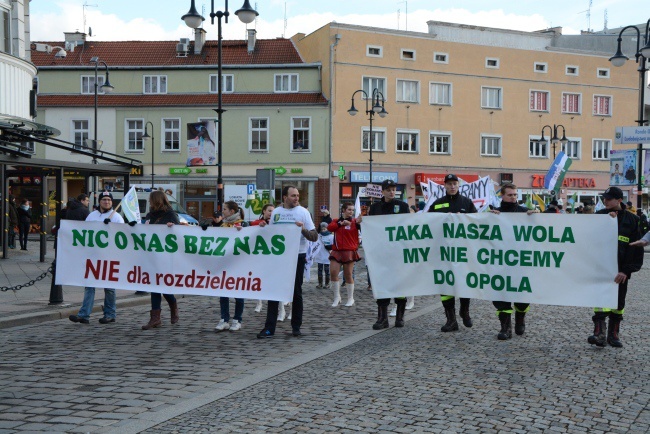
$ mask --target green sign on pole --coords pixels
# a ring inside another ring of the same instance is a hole
[[[286,172],[287,174],[287,169],[282,166],[278,166],[280,167],[275,167],[265,168],[268,169],[273,169],[275,172],[275,174],[280,176],[285,174]]]
[[[345,171],[343,166],[339,166],[338,173],[338,177],[340,180],[344,180],[345,178]]]
[[[191,173],[192,171],[192,169],[185,167],[181,168],[169,168],[169,173],[173,175],[187,175]]]

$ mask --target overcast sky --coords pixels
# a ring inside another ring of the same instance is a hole
[[[412,0],[406,1],[374,0],[251,0],[251,4],[260,13],[255,26],[259,38],[289,37],[299,32],[308,34],[332,21],[343,23],[423,32],[427,31],[426,21],[431,20],[530,31],[556,26],[564,27],[564,34],[575,34],[587,29],[603,30],[606,9],[609,29],[644,22],[650,18],[650,2],[646,0],[592,0],[590,20],[587,18],[590,0]],[[175,40],[181,37],[192,37],[191,31],[179,18],[189,10],[190,0],[32,0],[30,4],[32,41],[59,41],[63,39],[63,32],[92,30],[92,40]],[[244,39],[246,26],[233,15],[223,31],[225,39]],[[200,13],[205,8],[207,39],[216,39],[217,26],[209,24],[210,1],[196,0],[196,7]],[[229,9],[231,13],[240,8],[244,0],[229,0]],[[225,0],[215,0],[215,7],[223,9]]]

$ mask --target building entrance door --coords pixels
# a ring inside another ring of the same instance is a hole
[[[187,198],[185,201],[185,208],[189,215],[193,216],[200,223],[198,224],[203,224],[206,220],[210,220],[210,223],[213,215],[216,209],[216,198]]]

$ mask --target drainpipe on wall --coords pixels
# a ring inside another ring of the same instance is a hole
[[[329,70],[330,70],[329,79],[330,102],[329,107],[329,161],[328,168],[329,190],[329,202],[330,212],[332,212],[331,208],[333,201],[332,174],[333,168],[332,164],[333,160],[333,147],[332,143],[333,129],[333,120],[332,120],[334,100],[333,81],[334,83],[334,69],[333,65],[335,48],[338,44],[342,36],[338,33],[334,35],[335,41],[330,47]]]

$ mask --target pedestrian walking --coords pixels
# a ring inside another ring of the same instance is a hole
[[[476,213],[477,211],[471,199],[459,193],[459,181],[457,176],[453,174],[447,174],[444,179],[444,186],[446,194],[442,197],[433,202],[428,212],[457,213]],[[455,296],[441,295],[440,297],[444,308],[447,321],[441,328],[442,332],[458,331],[458,325],[455,314]],[[462,318],[464,326],[470,328],[473,324],[469,312],[470,298],[460,298],[460,307],[459,316]]]
[[[15,198],[13,195],[9,195],[8,208],[9,225],[8,230],[8,247],[11,249],[15,249],[16,228],[19,227],[19,220],[18,213],[16,207]]]
[[[303,304],[302,287],[308,241],[314,242],[319,238],[309,211],[299,204],[299,190],[294,186],[288,185],[282,189],[282,206],[275,208],[271,218],[271,224],[294,224],[301,228],[301,233],[298,258],[295,271],[294,289],[292,305],[291,323],[293,336],[297,337],[302,335],[300,328],[303,320]],[[270,338],[274,336],[277,322],[278,306],[279,302],[269,300],[267,304],[267,316],[265,326],[258,334],[257,338]]]
[[[173,210],[166,194],[162,191],[152,191],[149,197],[150,211],[145,218],[147,224],[165,224],[169,228],[180,224],[180,220],[178,214]],[[164,297],[169,306],[171,314],[171,325],[175,324],[179,322],[179,311],[177,301],[173,294],[164,294],[151,292],[151,305],[150,318],[148,323],[142,326],[142,330],[148,330],[152,328],[157,328],[162,326],[161,313],[162,298]]]
[[[317,289],[326,289],[330,288],[330,253],[334,239],[334,235],[327,229],[328,223],[322,222],[320,225],[320,230],[318,240],[320,246],[313,260],[317,263],[318,273],[318,282]]]
[[[518,196],[517,186],[513,184],[506,184],[501,187],[501,206],[490,211],[495,214],[508,213],[526,213],[530,215],[536,212],[536,210],[528,210],[526,207],[519,205],[517,200]],[[497,310],[497,315],[501,324],[501,328],[497,336],[498,340],[506,340],[512,338],[512,327],[511,318],[513,311],[512,303],[504,301],[493,301],[493,305]],[[515,333],[518,335],[523,335],[525,331],[525,316],[529,309],[529,303],[514,303],[515,323]]]
[[[618,284],[618,300],[616,309],[602,308],[595,308],[592,319],[594,323],[594,333],[587,338],[590,344],[602,347],[607,343],[612,346],[619,348],[623,346],[620,337],[620,324],[623,319],[628,283],[632,273],[640,270],[643,264],[644,250],[642,246],[646,245],[649,238],[641,240],[640,219],[634,214],[627,211],[623,201],[623,191],[617,187],[609,187],[602,195],[605,208],[596,212],[595,214],[608,214],[612,217],[617,219],[618,229],[618,239],[617,252],[618,272],[614,278],[614,282]],[[609,323],[607,327],[606,322],[609,317]]]
[[[19,238],[21,249],[26,251],[27,249],[28,234],[30,233],[31,227],[31,223],[32,213],[30,204],[27,198],[23,198],[19,207],[17,210],[19,222]]]
[[[396,183],[390,179],[385,179],[381,185],[383,198],[371,205],[369,210],[368,215],[372,216],[377,215],[406,214],[410,213],[408,204],[403,201],[395,199],[396,193]],[[388,308],[391,298],[376,299],[378,310],[377,320],[373,325],[373,329],[377,330],[389,327],[388,316]],[[402,327],[405,325],[404,318],[407,301],[405,297],[396,297],[394,300],[397,307],[396,314],[395,327]]]
[[[113,198],[111,192],[105,191],[99,194],[100,201],[98,210],[91,212],[85,220],[89,222],[102,222],[106,224],[113,223],[123,224],[124,220],[120,214],[113,211]],[[77,323],[89,324],[89,319],[94,303],[95,291],[96,287],[86,287],[84,293],[84,297],[82,305],[78,313],[69,317],[70,321]],[[116,300],[115,289],[111,288],[104,288],[105,295],[103,309],[103,317],[98,320],[100,324],[114,323],[116,320]]]
[[[353,269],[354,263],[361,259],[358,253],[359,241],[359,225],[363,217],[354,218],[355,208],[354,204],[347,202],[342,204],[341,217],[329,223],[327,230],[334,234],[334,239],[331,252],[329,257],[331,278],[334,294],[334,299],[332,307],[337,307],[341,301],[339,281],[339,271],[343,268],[346,283],[347,297],[346,307],[350,307],[354,305],[354,286]]]

